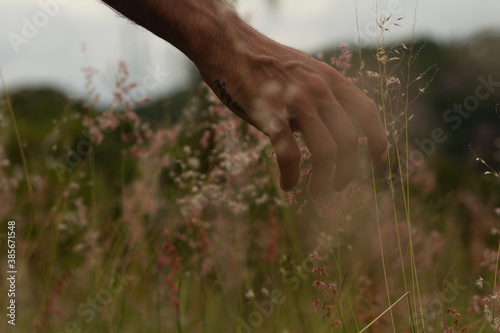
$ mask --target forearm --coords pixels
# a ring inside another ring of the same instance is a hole
[[[227,4],[220,0],[101,0],[121,14],[165,40],[180,50],[198,66],[205,62],[224,57],[223,50],[234,46],[236,41],[236,33],[246,30],[245,34],[253,33],[231,9]]]

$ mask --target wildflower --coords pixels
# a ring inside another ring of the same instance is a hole
[[[162,230],[162,235],[164,238],[164,243],[162,246],[163,251],[158,253],[158,260],[157,262],[160,269],[166,264],[170,269],[169,273],[165,279],[165,281],[168,287],[170,300],[174,308],[175,313],[178,313],[179,299],[178,297],[179,289],[173,278],[181,269],[181,258],[177,249],[173,243],[172,237],[171,237],[169,232],[166,228]],[[167,255],[165,257],[163,253],[164,253]]]
[[[324,286],[324,282],[323,282],[319,280],[315,280],[312,285],[317,287],[321,287]]]
[[[334,307],[334,305],[325,305],[326,310],[327,310],[326,315],[329,319],[331,312],[331,311]]]
[[[380,75],[379,73],[367,70],[366,73],[368,77],[369,78],[373,78],[377,79],[381,76]]]
[[[336,283],[330,283],[326,285],[328,286],[327,287],[332,290],[333,294],[336,294],[337,290],[337,286]]]
[[[252,289],[250,289],[245,293],[245,297],[250,299],[255,297],[255,295]]]
[[[300,173],[302,177],[303,176],[304,177],[310,174],[311,170],[310,168],[303,168]]]
[[[322,275],[323,276],[327,276],[326,267],[324,266],[319,266],[321,267],[314,268],[313,271],[312,270],[314,276],[316,276],[316,274]]]
[[[483,287],[484,280],[480,275],[479,278],[475,281],[475,285],[479,288],[482,289]]]
[[[340,56],[336,57],[332,57],[331,60],[332,65],[336,65],[338,67],[339,71],[342,75],[345,75],[347,70],[351,67],[350,61],[351,62],[352,55],[346,44],[343,44],[339,47],[341,47],[341,52]]]
[[[336,320],[333,320],[329,323],[334,327],[342,327],[342,325],[340,321]]]
[[[391,78],[387,79],[386,85],[388,86],[392,84],[396,84],[399,85],[401,84],[399,79],[395,77],[389,77]]]
[[[120,135],[121,138],[124,143],[129,143],[129,139],[125,133],[121,132]]]
[[[200,145],[205,149],[209,148],[208,147],[211,134],[212,133],[208,130],[205,130],[205,131],[201,139],[200,140]]]
[[[138,106],[144,105],[145,104],[150,101],[151,101],[151,98],[150,97],[147,97],[140,99],[136,101],[135,100],[135,105]]]
[[[313,258],[315,261],[319,261],[320,259],[319,254],[315,251],[313,251],[313,252],[309,254],[309,257]]]
[[[481,300],[480,296],[476,295],[475,295],[471,298],[469,307],[467,310],[468,313],[479,313],[481,312],[480,308],[479,304],[480,305]]]
[[[67,285],[68,281],[72,275],[72,271],[68,270],[55,284],[52,289],[50,293],[47,297],[42,307],[40,314],[40,318],[35,319],[31,324],[34,329],[38,332],[45,331],[48,324],[47,318],[56,317],[62,317],[63,313],[61,309],[57,306],[56,301],[56,296],[61,297],[63,288]]]
[[[255,204],[258,205],[260,205],[266,203],[268,201],[269,197],[267,193],[264,193],[264,194],[255,200]]]
[[[123,99],[123,97],[121,93],[119,92],[113,92],[113,97],[116,102],[121,102]]]
[[[200,161],[199,159],[195,157],[190,157],[192,158],[188,158],[187,163],[190,168],[194,169],[198,169],[200,165]]]
[[[113,111],[107,110],[109,111],[105,111],[102,115],[96,117],[96,119],[100,129],[104,131],[116,129],[119,125],[119,119]]]
[[[83,199],[81,196],[74,201],[74,203],[77,209],[78,219],[78,223],[83,226],[88,224],[87,213],[87,208],[84,204]]]
[[[321,309],[320,306],[320,301],[321,300],[317,299],[313,302],[313,304],[315,307],[315,311],[319,311]]]
[[[488,322],[491,322],[492,318],[491,312],[489,307],[487,304],[484,306],[484,310],[483,310],[485,314],[485,316]]]
[[[123,87],[122,88],[123,93],[128,94],[129,94],[129,92],[138,86],[137,83],[132,83],[127,86]]]
[[[500,318],[498,318],[500,317],[494,318],[493,323],[494,324],[491,324],[492,329],[496,332],[500,332]]]

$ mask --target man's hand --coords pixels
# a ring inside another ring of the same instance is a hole
[[[283,190],[289,191],[298,183],[299,175],[300,152],[292,132],[297,130],[302,133],[312,156],[312,172],[309,183],[309,191],[315,198],[331,186],[338,191],[343,190],[354,176],[356,168],[358,136],[350,117],[355,118],[366,135],[371,155],[376,162],[382,162],[386,159],[387,139],[376,105],[351,83],[327,64],[320,62],[301,52],[284,46],[269,39],[256,31],[239,18],[229,7],[219,0],[146,0],[141,4],[136,0],[104,0],[109,4],[130,18],[171,43],[187,55],[197,66],[204,80],[228,108],[269,137],[275,151],[281,175],[280,183]]]
[[[266,134],[270,139],[276,154],[281,176],[281,186],[284,191],[292,190],[299,178],[300,155],[298,146],[293,135],[294,130],[301,131],[312,156],[312,172],[309,183],[309,191],[315,197],[331,186],[338,191],[343,190],[354,176],[356,168],[358,136],[350,117],[356,118],[367,136],[370,152],[375,161],[384,162],[386,153],[387,139],[376,105],[350,82],[327,64],[317,61],[304,53],[282,46],[253,31],[253,36],[242,36],[238,46],[233,49],[225,48],[224,53],[235,52],[227,57],[221,54],[217,59],[226,59],[214,67],[212,62],[206,66],[199,66],[202,77],[223,102],[236,114]]]

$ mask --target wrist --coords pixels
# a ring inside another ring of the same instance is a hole
[[[175,36],[164,36],[165,39],[170,42],[180,50],[201,70],[207,71],[211,68],[218,68],[219,70],[232,59],[238,58],[238,54],[243,50],[242,44],[251,41],[251,28],[224,2],[219,0],[202,2],[196,1],[193,2],[188,0],[189,21],[185,21],[176,29],[179,33]]]
[[[129,19],[170,43],[182,52],[196,64],[203,63],[217,55],[219,50],[230,47],[235,38],[231,32],[235,25],[242,24],[241,20],[223,0],[144,0],[140,1],[134,0],[101,0],[105,3]]]

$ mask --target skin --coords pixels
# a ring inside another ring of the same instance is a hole
[[[292,131],[301,131],[312,156],[312,173],[308,184],[310,194],[316,198],[332,186],[337,191],[344,190],[356,173],[358,134],[351,120],[356,119],[367,138],[370,153],[374,161],[381,163],[386,160],[387,137],[376,105],[348,80],[330,66],[311,57],[304,53],[280,44],[261,34],[247,24],[222,0],[102,0],[123,15],[167,41],[184,53],[197,67],[203,79],[229,109],[268,136],[275,152],[280,172],[280,184],[283,191],[289,191],[297,184],[299,177],[300,152]]]

